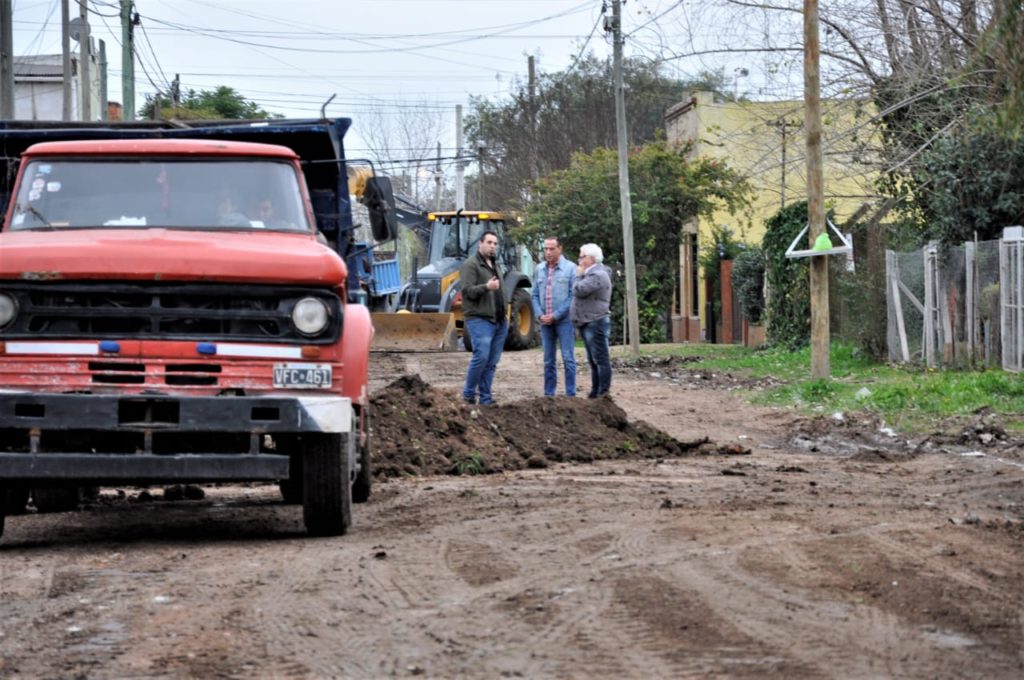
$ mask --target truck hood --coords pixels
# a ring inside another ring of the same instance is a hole
[[[181,231],[163,229],[99,230],[9,231],[0,233],[0,279],[107,279],[114,280],[209,281],[340,286],[346,276],[345,265],[338,255],[308,234],[289,234],[273,232]]]

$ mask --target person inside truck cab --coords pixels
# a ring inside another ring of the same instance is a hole
[[[217,225],[229,227],[250,227],[250,219],[240,210],[240,201],[236,192],[225,190],[221,192],[217,210]]]
[[[253,225],[258,226],[275,229],[290,228],[294,228],[295,225],[282,218],[277,212],[273,201],[269,196],[265,196],[257,201],[254,208],[251,213]]]

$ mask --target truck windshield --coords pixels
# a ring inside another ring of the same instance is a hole
[[[27,163],[18,186],[10,224],[12,230],[75,228],[140,228],[262,230],[311,232],[296,171],[290,164],[273,160],[165,159],[36,159]]]

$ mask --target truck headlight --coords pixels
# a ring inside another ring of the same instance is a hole
[[[8,325],[16,316],[18,308],[16,300],[11,296],[4,293],[0,293],[0,330]]]
[[[330,312],[326,304],[317,298],[307,297],[298,301],[293,308],[291,317],[296,328],[301,334],[312,336],[322,333],[328,326],[330,319]]]

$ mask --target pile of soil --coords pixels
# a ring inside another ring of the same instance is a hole
[[[543,468],[555,462],[587,462],[612,459],[652,459],[693,455],[730,455],[750,453],[742,447],[716,445],[705,438],[682,442],[641,421],[629,422],[624,411],[609,397],[598,399],[542,397],[493,406],[466,405],[457,391],[433,388],[417,375],[402,376],[372,396],[372,441],[375,475],[383,477],[417,475],[490,473],[527,468]]]

